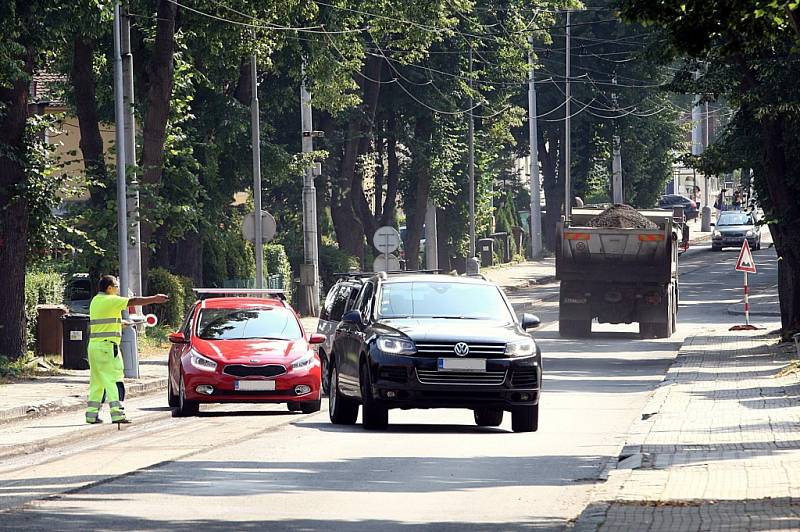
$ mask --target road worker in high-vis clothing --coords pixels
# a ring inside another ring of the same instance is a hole
[[[99,410],[105,395],[109,402],[112,423],[129,423],[122,406],[117,383],[122,365],[122,358],[120,347],[123,326],[121,314],[127,307],[163,303],[168,300],[168,295],[158,294],[153,296],[128,298],[119,296],[119,283],[116,277],[105,275],[100,279],[98,294],[92,299],[89,310],[90,322],[88,353],[90,372],[90,384],[86,414],[86,422],[92,424],[100,423]]]

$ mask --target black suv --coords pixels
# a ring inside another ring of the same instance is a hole
[[[396,274],[378,274],[364,282],[354,307],[344,315],[336,331],[332,354],[329,409],[331,422],[338,424],[354,424],[361,404],[363,425],[368,429],[382,429],[388,426],[388,410],[394,408],[472,408],[478,426],[499,426],[502,422],[504,411],[511,411],[514,432],[536,431],[538,427],[538,407],[541,385],[541,351],[526,330],[538,326],[539,318],[525,313],[519,320],[502,291],[494,284],[480,278],[403,272]]]

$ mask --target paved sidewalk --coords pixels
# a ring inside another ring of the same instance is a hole
[[[777,336],[761,332],[720,332],[713,336],[698,336],[687,340],[660,387],[651,398],[642,413],[642,419],[632,427],[617,468],[611,471],[607,482],[596,491],[592,502],[578,518],[573,530],[587,531],[800,530],[800,373],[778,374],[796,356],[791,344],[777,344]]]

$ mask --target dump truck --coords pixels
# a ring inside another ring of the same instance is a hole
[[[658,210],[642,210],[637,212],[652,223],[646,223],[653,228],[594,227],[591,221],[604,211],[600,209],[573,209],[569,221],[561,222],[557,229],[556,275],[560,283],[559,334],[566,337],[584,337],[590,335],[592,321],[596,318],[599,323],[626,324],[638,322],[640,336],[644,338],[670,338],[676,327],[679,295],[678,280],[678,250],[683,238],[683,213]]]

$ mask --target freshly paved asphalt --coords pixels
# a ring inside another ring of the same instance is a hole
[[[583,510],[607,463],[617,456],[630,424],[637,419],[650,392],[657,387],[685,336],[743,320],[726,312],[727,307],[741,299],[741,274],[732,271],[737,252],[711,253],[707,245],[694,248],[681,258],[679,333],[666,340],[639,340],[636,326],[595,326],[591,339],[570,340],[557,337],[557,303],[538,301],[557,294],[556,283],[511,293],[515,305],[538,313],[545,324],[536,334],[544,353],[545,376],[539,433],[512,434],[509,415],[499,429],[476,428],[470,411],[442,410],[392,411],[387,432],[365,432],[359,427],[331,426],[326,412],[305,416],[286,413],[284,406],[214,406],[192,419],[168,419],[161,397],[142,398],[127,404],[137,418],[154,420],[118,431],[113,426],[89,427],[85,441],[11,460],[0,466],[0,511],[0,530],[418,530],[503,530],[560,529]],[[755,293],[773,286],[777,277],[775,251],[767,249],[754,253],[760,274],[749,277]],[[42,422],[42,430],[67,418],[57,416]],[[763,325],[775,329],[775,317],[761,317]]]

